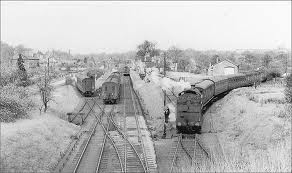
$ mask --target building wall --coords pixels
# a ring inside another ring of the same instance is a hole
[[[235,65],[228,61],[223,61],[221,62],[220,62],[210,67],[209,67],[208,71],[208,75],[214,76],[221,75],[227,75],[225,71],[226,66],[227,67],[234,68],[234,74],[237,74],[238,72],[238,66]]]

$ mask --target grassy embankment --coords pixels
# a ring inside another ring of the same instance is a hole
[[[263,84],[257,88],[249,87],[236,89],[222,99],[218,101],[210,108],[212,112],[214,127],[217,131],[217,135],[221,142],[221,144],[226,156],[226,160],[219,158],[215,158],[215,164],[211,164],[207,163],[199,168],[194,166],[187,169],[182,168],[183,172],[192,172],[196,171],[201,172],[291,172],[291,121],[292,109],[291,104],[286,103],[284,96],[284,86],[271,83],[269,84]]]

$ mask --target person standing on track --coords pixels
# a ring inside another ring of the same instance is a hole
[[[168,123],[170,111],[168,107],[167,105],[164,111],[165,119],[165,123]]]
[[[167,105],[164,110],[165,121],[164,124],[164,132],[162,138],[165,138],[166,136],[166,127],[169,120],[169,117],[170,111]]]

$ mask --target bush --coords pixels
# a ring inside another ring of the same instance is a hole
[[[1,80],[0,87],[3,86],[4,86],[10,83],[14,83],[19,78],[17,70],[13,69],[7,69],[3,70],[3,71],[1,75]]]
[[[281,74],[279,70],[277,69],[271,69],[267,70],[267,77],[266,75],[268,81],[269,80],[270,80],[276,77],[281,77]]]
[[[32,101],[29,97],[30,93],[23,87],[17,87],[17,86],[13,84],[9,84],[5,86],[0,88],[0,122],[12,122],[16,120],[16,119],[23,118],[27,117],[27,111],[33,106]]]
[[[285,98],[288,103],[292,103],[292,74],[291,74],[287,76],[285,80],[286,80],[285,97]]]

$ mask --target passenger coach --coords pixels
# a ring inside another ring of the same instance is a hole
[[[120,97],[120,76],[119,72],[115,72],[111,74],[102,85],[102,96],[104,103],[113,103],[111,104],[117,103]]]
[[[88,76],[83,74],[80,74],[76,75],[76,80],[77,78],[76,85],[76,86],[81,93],[85,96],[92,96],[94,94],[95,90],[95,77],[93,76],[88,77]]]

